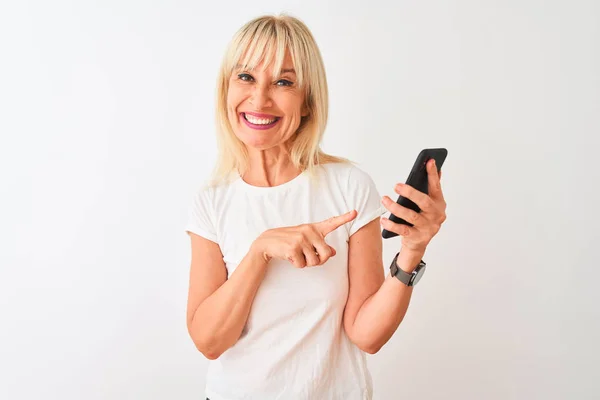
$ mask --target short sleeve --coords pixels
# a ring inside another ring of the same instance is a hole
[[[215,225],[215,217],[213,208],[210,201],[209,190],[208,188],[203,188],[195,195],[188,210],[188,218],[185,230],[196,234],[214,242],[217,243],[217,235]]]
[[[353,166],[349,174],[347,190],[348,192],[347,197],[348,205],[357,210],[357,216],[349,225],[349,236],[351,236],[362,227],[377,218],[383,215],[387,210],[381,203],[381,197],[372,178],[367,173],[360,169]]]

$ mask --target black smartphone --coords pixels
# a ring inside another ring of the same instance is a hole
[[[447,149],[443,148],[432,148],[430,149],[423,149],[418,155],[407,179],[406,184],[409,185],[422,192],[428,195],[428,176],[426,168],[426,164],[429,160],[434,159],[439,173],[448,153]],[[400,195],[396,202],[401,205],[417,212],[421,211],[419,207],[412,201]],[[389,219],[395,223],[404,224],[412,227],[412,224],[390,213]],[[385,239],[397,236],[399,235],[383,228],[382,237]]]

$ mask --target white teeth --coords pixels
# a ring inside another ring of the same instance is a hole
[[[274,119],[267,119],[257,118],[247,114],[244,114],[245,117],[250,123],[258,125],[266,125],[275,122],[276,118]]]

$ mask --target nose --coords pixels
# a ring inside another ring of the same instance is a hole
[[[255,109],[259,110],[270,107],[272,104],[272,100],[270,94],[270,88],[263,85],[255,85],[251,94],[250,102],[254,107]]]

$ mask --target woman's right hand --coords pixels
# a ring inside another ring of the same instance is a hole
[[[342,215],[333,217],[317,223],[303,224],[296,226],[270,229],[262,233],[252,244],[252,249],[262,255],[268,263],[272,258],[290,261],[295,266],[299,268],[303,268],[307,266],[315,266],[324,264],[328,259],[336,254],[336,250],[325,242],[325,237],[334,230],[356,218],[357,212],[354,210]]]

